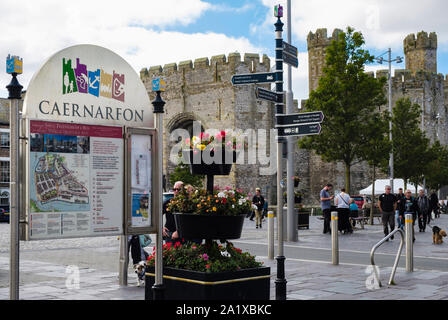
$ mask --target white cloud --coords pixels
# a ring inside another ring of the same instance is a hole
[[[365,37],[367,46],[380,50],[385,50],[389,47],[401,55],[403,51],[402,45],[405,37],[411,33],[416,33],[423,30],[429,32],[437,31],[439,44],[448,46],[448,25],[446,21],[446,12],[448,8],[448,2],[441,0],[429,0],[425,1],[413,0],[396,0],[392,1],[384,0],[341,0],[337,1],[325,0],[301,1],[292,1],[292,27],[294,36],[301,41],[305,41],[309,31],[315,32],[319,28],[327,28],[329,34],[336,28],[346,29],[348,25],[362,32]],[[262,0],[263,4],[270,8],[279,3],[283,5],[286,17],[286,0]],[[271,9],[268,15],[267,24],[275,22]]]
[[[215,33],[204,33],[188,34],[172,31],[159,31],[163,26],[192,23],[207,10],[212,10],[211,5],[200,0],[131,1],[121,2],[115,0],[106,2],[81,0],[73,4],[55,0],[36,1],[25,1],[18,10],[16,5],[0,2],[0,44],[0,57],[6,57],[10,53],[21,56],[24,60],[24,74],[19,77],[20,83],[26,88],[33,74],[51,55],[68,46],[85,43],[94,44],[105,47],[117,53],[130,63],[138,73],[141,68],[156,65],[237,51],[242,53],[247,52],[262,53],[262,49],[254,47],[247,38],[235,38]],[[11,77],[0,71],[0,83],[7,84]],[[0,91],[0,96],[7,96],[4,86]]]

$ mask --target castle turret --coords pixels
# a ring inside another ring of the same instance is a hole
[[[430,33],[429,37],[427,32],[422,31],[418,33],[416,38],[415,34],[411,34],[406,37],[404,41],[404,51],[406,63],[406,69],[410,70],[414,75],[417,71],[421,71],[437,73],[437,36],[435,32]]]
[[[339,29],[335,29],[331,37],[327,37],[327,31],[326,27],[321,29],[317,29],[316,33],[309,32],[307,39],[308,50],[309,64],[309,91],[311,92],[317,88],[319,79],[323,73],[323,69],[325,65],[325,60],[326,50],[328,46],[330,46],[332,40],[337,40],[338,34],[343,31]]]

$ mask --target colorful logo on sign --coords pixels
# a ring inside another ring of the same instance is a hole
[[[125,75],[113,72],[112,74],[106,72],[102,69],[97,69],[92,71],[88,70],[86,65],[81,63],[79,58],[76,59],[76,68],[72,68],[72,60],[63,58],[62,74],[63,82],[62,89],[64,95],[76,92],[86,94],[90,94],[97,97],[102,96],[102,97],[111,98],[119,101],[124,102],[125,98]]]

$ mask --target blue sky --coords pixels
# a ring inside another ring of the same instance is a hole
[[[0,5],[0,56],[6,57],[9,52],[24,58],[24,74],[19,78],[25,89],[34,72],[54,53],[68,46],[83,43],[97,44],[115,51],[129,62],[138,73],[141,68],[232,52],[268,54],[271,58],[274,54],[274,28],[273,5],[279,3],[284,4],[286,16],[286,0],[166,0],[162,1],[148,0],[129,0],[122,2],[118,0],[102,1],[80,0],[75,3],[66,3],[56,0],[22,0],[18,11],[16,3],[2,1]],[[307,34],[319,28],[327,28],[330,35],[335,27],[344,29],[349,25],[362,32],[365,36],[367,49],[373,54],[378,55],[392,47],[394,57],[398,55],[403,56],[403,40],[408,34],[423,31],[438,33],[438,73],[448,74],[448,25],[445,21],[448,3],[440,0],[415,1],[357,0],[316,0],[310,1],[292,0],[292,44],[299,48],[299,69],[293,69],[293,91],[296,99],[306,99],[308,95],[308,69],[306,41]],[[7,94],[4,88],[10,79],[3,71],[0,75],[0,96],[4,98]],[[379,66],[368,66],[369,70],[386,69],[387,65]],[[405,68],[403,63],[393,68]]]

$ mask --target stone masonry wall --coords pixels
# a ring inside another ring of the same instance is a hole
[[[255,85],[238,86],[234,87],[231,82],[231,77],[238,73],[267,72],[270,68],[270,62],[267,56],[263,56],[261,60],[258,54],[245,54],[242,61],[240,53],[232,53],[227,56],[220,55],[210,58],[201,58],[194,61],[185,61],[178,63],[167,64],[163,67],[156,66],[141,70],[141,78],[145,85],[152,101],[155,96],[151,91],[151,82],[154,76],[163,76],[167,82],[167,91],[163,93],[163,98],[166,102],[164,120],[164,173],[170,173],[176,166],[168,161],[171,148],[175,142],[170,142],[170,133],[186,122],[195,120],[200,121],[204,130],[211,129],[225,130],[230,129],[240,129],[244,131],[248,129],[264,129],[268,131],[272,126],[273,120],[270,115],[271,103],[255,101]],[[246,160],[244,165],[234,165],[230,176],[215,176],[215,185],[239,187],[248,192],[253,192],[256,186],[266,189],[271,183],[272,176],[259,176],[257,165],[248,165]]]

